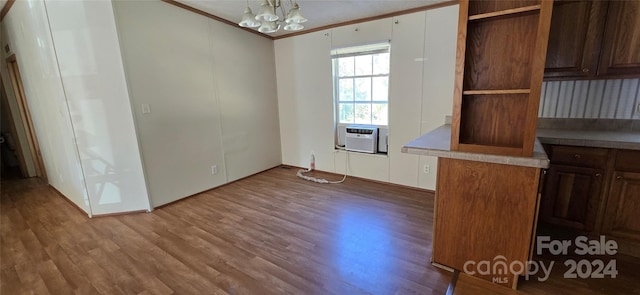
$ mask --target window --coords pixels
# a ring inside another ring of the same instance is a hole
[[[388,107],[390,56],[388,43],[338,49],[332,51],[336,123],[344,124],[388,125]]]

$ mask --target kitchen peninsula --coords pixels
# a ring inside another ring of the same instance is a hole
[[[402,152],[412,154],[438,157],[438,174],[437,178],[432,263],[463,271],[467,262],[494,261],[502,256],[507,265],[515,261],[529,261],[533,248],[540,197],[538,190],[541,170],[549,167],[549,160],[540,143],[536,141],[532,157],[498,155],[455,151],[450,149],[451,125],[444,125],[403,146]],[[515,288],[517,283],[518,273],[505,274],[500,275],[494,274],[480,277],[492,282]]]
[[[541,145],[536,138],[536,129],[553,1],[540,1],[460,0],[455,76],[451,125],[446,125],[426,134],[403,147],[402,152],[438,157],[432,262],[498,284],[516,289],[519,275],[524,273],[526,267],[512,268],[507,266],[523,264],[530,259],[536,228],[540,199],[539,188],[541,169],[548,167],[549,161]],[[478,272],[467,267],[484,261],[505,266],[488,272]]]

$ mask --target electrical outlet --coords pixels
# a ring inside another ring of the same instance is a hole
[[[218,170],[217,165],[212,165],[211,167],[211,171],[212,175],[214,175],[218,173]]]
[[[426,164],[425,166],[424,164],[423,171],[425,174],[429,174],[430,172],[430,165]]]

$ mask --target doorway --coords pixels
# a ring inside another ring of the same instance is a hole
[[[44,162],[41,153],[38,139],[37,138],[29,109],[20,73],[15,54],[6,59],[10,78],[15,95],[19,113],[19,117],[24,127],[27,136],[27,141],[37,177],[41,178],[46,181],[47,177]]]

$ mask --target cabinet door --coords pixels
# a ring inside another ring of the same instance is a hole
[[[545,78],[567,78],[592,77],[596,75],[602,35],[604,30],[607,6],[607,1],[583,1],[555,1],[554,5],[545,67]]]
[[[599,169],[568,166],[552,165],[547,176],[547,181],[545,187],[545,191],[542,197],[540,217],[544,222],[554,224],[586,231],[592,231],[594,228],[601,196],[602,178],[603,171]]]
[[[350,25],[342,26],[331,29],[332,35],[332,48],[339,48],[381,42],[390,40],[392,35],[392,18],[385,18],[382,19]]]
[[[602,53],[598,70],[598,75],[605,77],[629,76],[640,77],[640,1],[611,1],[609,5],[606,28],[604,33],[603,42]]]
[[[604,226],[604,234],[633,240],[640,241],[640,173],[620,172],[615,172],[611,183],[611,187],[605,215]]]

